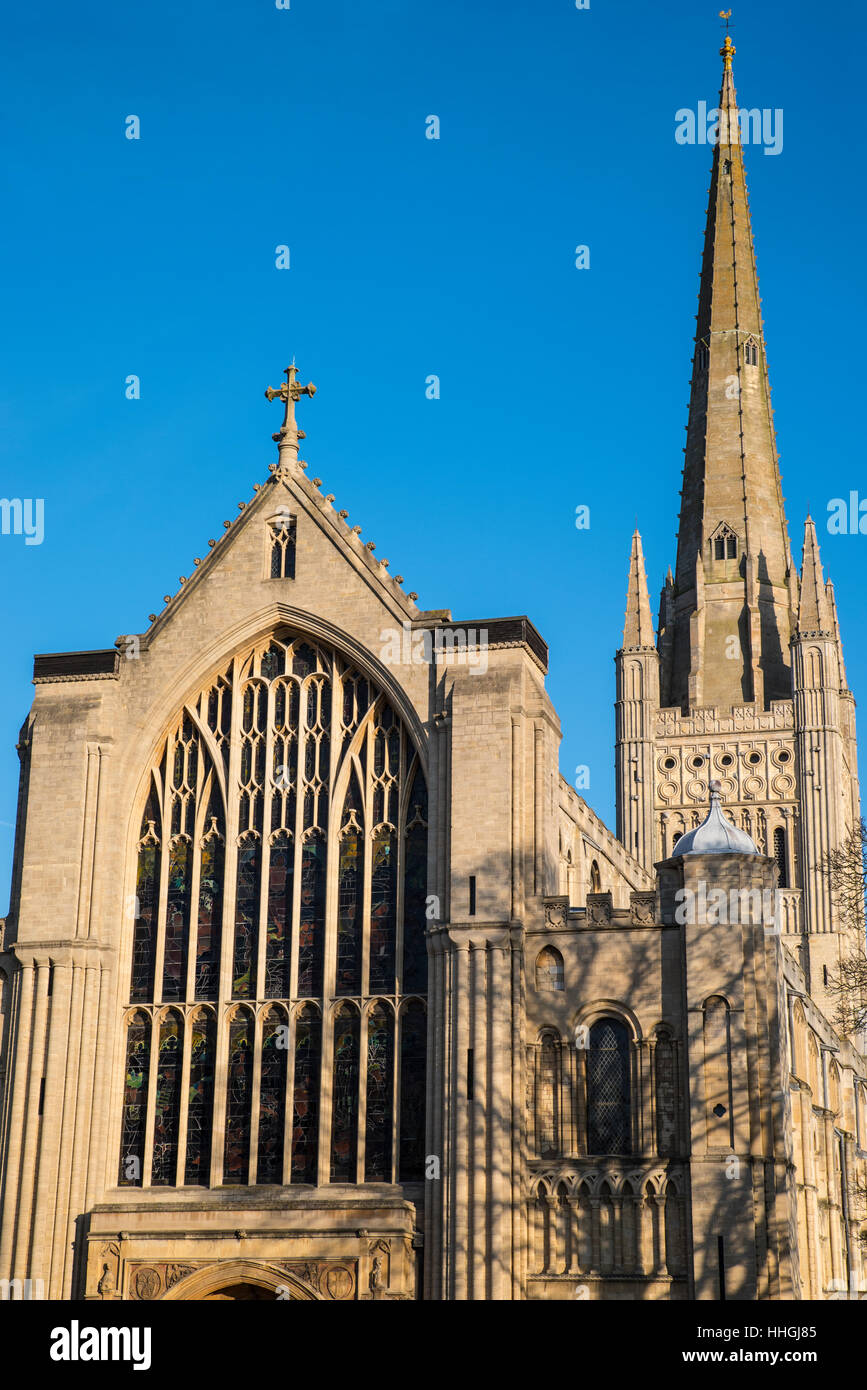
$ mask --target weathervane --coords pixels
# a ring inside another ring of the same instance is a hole
[[[285,403],[285,413],[281,430],[271,437],[279,444],[279,468],[298,461],[298,441],[306,437],[304,431],[298,430],[295,415],[295,405],[304,394],[312,398],[318,388],[312,383],[302,386],[297,381],[297,370],[293,356],[292,364],[283,371],[288,380],[278,388],[266,388],[265,395],[269,402],[279,398]]]
[[[732,65],[732,58],[735,54],[736,50],[732,42],[729,32],[729,24],[732,11],[730,10],[718,12],[720,17],[725,20],[726,34],[724,44],[720,50],[720,54],[724,59],[724,66],[725,70],[730,70]]]

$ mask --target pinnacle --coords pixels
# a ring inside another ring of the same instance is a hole
[[[623,642],[623,647],[653,646],[653,627],[643,552],[640,534],[636,527],[632,539]]]

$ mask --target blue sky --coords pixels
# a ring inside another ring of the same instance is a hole
[[[0,535],[6,676],[0,688],[0,909],[7,901],[17,786],[16,736],[31,701],[32,653],[111,646],[118,634],[140,631],[273,460],[278,411],[262,398],[293,353],[320,393],[302,409],[310,467],[429,608],[450,607],[456,619],[527,613],[551,646],[549,689],[563,723],[562,771],[590,766],[589,802],[613,826],[613,655],[621,637],[630,535],[639,518],[654,607],[675,538],[710,148],[675,143],[675,111],[717,98],[723,30],[714,5],[556,0],[295,0],[283,11],[267,0],[130,6],[47,2],[7,15],[3,115],[6,156],[2,268],[6,328],[0,404],[4,436],[0,496],[45,499],[44,543]],[[821,7],[754,0],[733,15],[739,103],[784,110],[783,152],[746,151],[788,519],[798,559],[808,503],[819,520],[824,563],[835,581],[851,687],[867,691],[867,644],[860,592],[867,538],[825,534],[828,500],[867,486],[860,418],[865,287],[862,69],[867,14],[852,3]],[[574,527],[578,504],[591,506],[590,531]],[[590,246],[590,269],[575,269],[575,245]],[[275,269],[277,245],[290,245],[291,269]],[[141,377],[141,400],[124,398],[129,374]],[[140,117],[141,140],[125,139],[125,118]],[[428,375],[441,377],[441,399],[425,399]],[[424,138],[428,115],[440,117],[440,140]]]

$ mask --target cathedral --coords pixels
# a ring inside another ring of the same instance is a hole
[[[818,1300],[860,1297],[867,1288],[867,1066],[863,1035],[834,1023],[835,973],[865,946],[823,866],[860,823],[854,700],[847,684],[832,584],[824,578],[814,524],[807,518],[800,569],[792,557],[783,505],[737,104],[727,35],[701,274],[677,546],[654,628],[640,536],[631,537],[624,632],[616,657],[616,835],[558,771],[559,719],[545,688],[548,647],[527,616],[454,620],[449,609],[423,610],[298,454],[315,391],[292,366],[267,394],[283,410],[275,463],[146,628],[105,649],[36,655],[33,704],[18,739],[21,768],[10,909],[0,936],[0,1277],[7,1296],[70,1300]]]

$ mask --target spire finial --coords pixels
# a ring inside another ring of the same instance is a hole
[[[731,14],[731,9],[719,12],[720,18],[725,19],[726,29],[726,35],[723,46],[720,50],[720,54],[724,59],[724,70],[731,70],[732,64],[732,59],[736,52],[730,36],[728,32]]]
[[[304,432],[298,430],[295,415],[295,404],[304,395],[312,398],[318,388],[312,383],[302,386],[297,381],[297,368],[293,357],[292,364],[284,370],[287,381],[278,388],[267,387],[264,394],[269,401],[279,398],[285,403],[284,420],[280,431],[271,437],[279,444],[279,468],[298,463],[298,441],[306,436]]]

